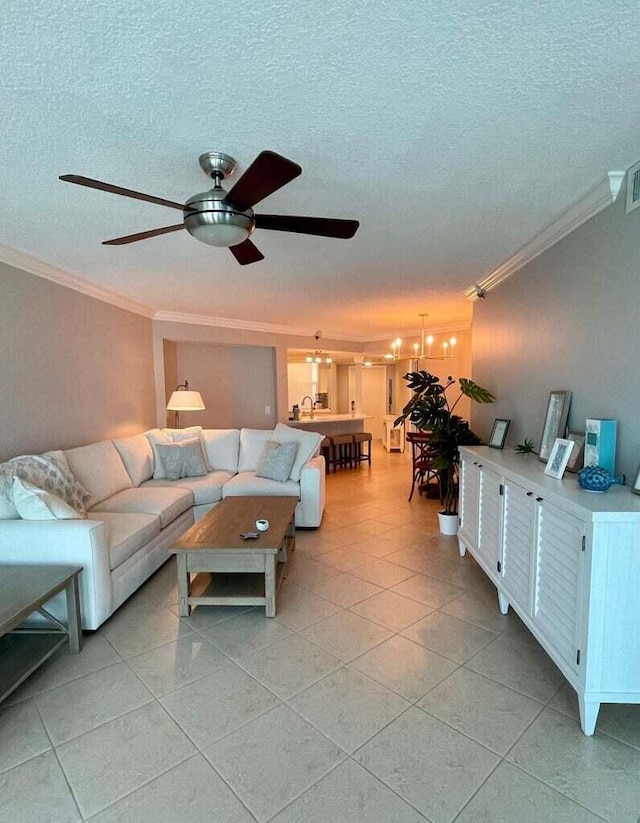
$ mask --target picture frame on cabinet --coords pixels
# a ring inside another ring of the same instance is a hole
[[[563,475],[571,454],[575,446],[575,441],[561,438],[556,438],[545,468],[543,473],[557,479],[561,479]]]
[[[492,431],[487,444],[490,448],[503,449],[510,423],[510,419],[498,419],[498,418],[494,420]]]
[[[539,460],[547,462],[557,439],[563,437],[566,430],[567,422],[571,400],[571,391],[565,390],[554,390],[550,392],[541,439],[539,454]]]
[[[571,453],[565,470],[576,474],[582,468],[584,460],[584,448],[586,436],[585,432],[568,431],[567,438],[576,444]]]
[[[640,468],[639,466],[632,489],[633,493],[638,494],[640,495]]]

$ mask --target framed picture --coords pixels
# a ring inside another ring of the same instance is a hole
[[[564,390],[555,390],[550,393],[541,440],[539,454],[539,459],[544,462],[548,461],[551,452],[557,438],[563,437],[565,433],[571,399],[571,392]]]
[[[582,467],[584,455],[584,448],[586,435],[585,432],[578,432],[570,431],[567,435],[567,439],[572,441],[576,444],[571,452],[569,460],[565,469],[570,472],[577,473]]]
[[[554,478],[561,479],[563,475],[572,451],[575,445],[574,441],[560,438],[556,438],[544,471],[544,473]]]
[[[632,488],[633,493],[638,494],[640,494],[640,466],[639,468]]]
[[[487,445],[492,448],[503,449],[510,423],[510,419],[495,419],[493,425],[492,431]]]

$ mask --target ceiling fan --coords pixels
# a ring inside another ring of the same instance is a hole
[[[339,219],[254,213],[253,206],[300,175],[302,170],[299,165],[272,151],[262,151],[228,193],[222,186],[222,181],[233,173],[237,163],[231,156],[218,152],[209,152],[200,156],[199,163],[205,174],[214,180],[214,188],[191,197],[183,204],[77,175],[61,175],[60,180],[177,209],[183,212],[183,222],[106,241],[103,245],[121,245],[139,241],[185,228],[196,239],[209,245],[229,248],[240,265],[245,265],[263,260],[264,256],[249,238],[255,228],[347,239],[352,238],[359,226],[359,221]]]

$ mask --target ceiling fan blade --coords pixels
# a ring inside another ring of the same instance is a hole
[[[185,206],[176,202],[131,190],[82,176],[74,175],[63,175],[58,178],[63,181],[132,198],[173,208],[183,211]]]
[[[255,221],[256,228],[271,230],[291,232],[345,239],[353,237],[359,227],[359,221],[353,220],[281,215],[255,214]]]
[[[264,256],[254,244],[251,240],[247,239],[241,243],[234,246],[229,247],[229,249],[240,265],[245,265],[257,262],[265,258]]]
[[[156,236],[180,230],[185,228],[183,223],[152,230],[146,231],[126,236],[119,237],[111,240],[102,242],[103,245],[121,245],[135,242]]]
[[[266,197],[288,183],[302,173],[302,168],[297,164],[272,151],[263,151],[257,157],[225,197],[227,203],[242,211],[252,207]]]

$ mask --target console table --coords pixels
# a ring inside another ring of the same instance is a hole
[[[640,497],[632,494],[628,487],[614,487],[602,494],[586,492],[578,487],[575,475],[566,475],[562,481],[543,474],[545,464],[532,456],[522,456],[486,447],[461,447],[458,545],[463,556],[467,548],[497,588],[500,611],[506,613],[511,605],[578,694],[582,730],[589,736],[594,733],[600,703],[640,703]]]
[[[72,652],[77,653],[82,649],[82,639],[79,599],[78,576],[82,569],[78,566],[44,565],[27,564],[19,565],[1,564],[0,569],[0,702],[4,699],[63,644],[68,641]],[[66,626],[49,614],[43,606],[48,601],[62,590],[66,590],[67,620]],[[26,618],[35,612],[45,619],[46,623],[25,627],[20,627]]]

